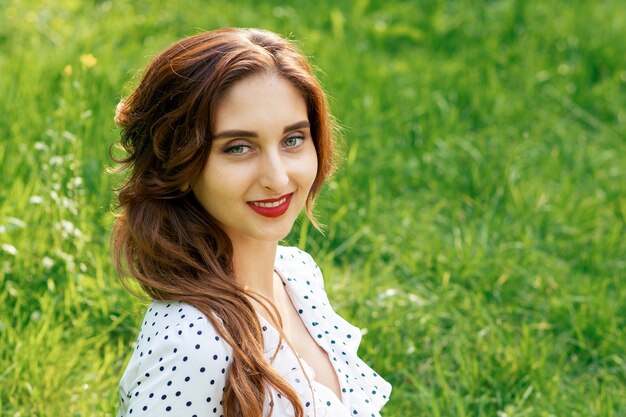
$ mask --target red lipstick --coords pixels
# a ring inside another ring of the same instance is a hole
[[[282,215],[288,210],[291,200],[293,193],[291,193],[274,199],[258,200],[248,202],[249,207],[257,213],[263,216],[273,218],[278,217]]]

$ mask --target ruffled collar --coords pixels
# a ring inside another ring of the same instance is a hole
[[[293,305],[298,312],[306,328],[313,338],[327,354],[336,374],[341,390],[341,402],[346,410],[346,416],[379,416],[378,412],[388,400],[392,387],[357,356],[357,351],[361,338],[361,331],[334,312],[325,293],[321,273],[309,255],[295,248],[278,247],[275,268],[283,283]],[[314,382],[314,370],[283,342],[273,366],[296,390],[304,403],[309,402],[316,405],[318,417],[326,414],[324,405],[314,399],[308,384],[296,383],[306,376],[319,389],[331,391],[321,384]],[[264,332],[265,354],[269,361],[274,356],[279,340],[279,332],[259,315]],[[293,413],[293,408],[284,411]]]

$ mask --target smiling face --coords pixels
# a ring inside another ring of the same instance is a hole
[[[304,205],[317,173],[317,157],[308,119],[307,107],[300,91],[288,81],[272,72],[246,78],[234,84],[217,106],[214,120],[213,139],[208,159],[197,182],[192,187],[195,196],[208,213],[215,218],[235,247],[248,239],[277,242],[287,235]]]

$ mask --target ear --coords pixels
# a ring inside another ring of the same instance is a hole
[[[190,184],[187,182],[186,182],[180,186],[180,191],[183,192],[187,192],[190,188]]]

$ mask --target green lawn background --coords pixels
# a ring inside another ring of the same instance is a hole
[[[295,39],[313,62],[343,129],[342,168],[324,190],[317,206],[318,219],[327,226],[323,236],[303,222],[287,240],[311,252],[324,272],[330,297],[339,312],[364,330],[360,355],[395,386],[383,416],[626,416],[626,240],[626,3],[620,0],[592,1],[435,0],[413,1],[153,1],[5,0],[0,3],[0,381],[0,413],[7,416],[113,416],[117,407],[116,385],[131,352],[145,301],[134,299],[123,290],[112,267],[108,245],[114,187],[120,178],[106,175],[109,145],[119,137],[112,120],[115,104],[133,85],[139,72],[154,54],[180,37],[224,26],[264,27]]]

